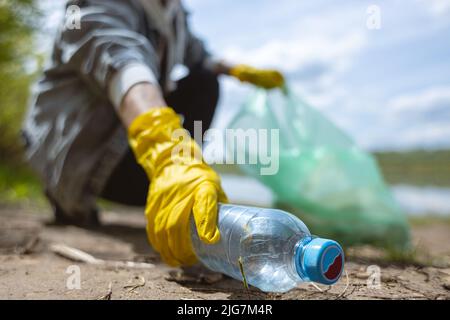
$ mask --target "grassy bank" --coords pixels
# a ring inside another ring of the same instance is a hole
[[[386,181],[391,184],[406,184],[422,186],[450,187],[450,150],[445,150],[429,151],[419,150],[408,152],[391,152],[375,153],[376,157],[385,177]]]
[[[0,204],[12,204],[32,202],[43,202],[43,197],[39,181],[35,175],[23,164],[16,165],[0,163]]]

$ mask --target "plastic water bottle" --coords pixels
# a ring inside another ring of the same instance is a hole
[[[225,274],[239,281],[243,281],[243,273],[248,284],[252,285],[266,292],[285,292],[295,287],[302,282],[310,281],[330,285],[338,281],[342,273],[344,262],[344,255],[341,246],[335,241],[311,236],[309,231],[305,224],[296,217],[286,212],[279,210],[220,204],[219,209],[219,219],[218,224],[221,235],[221,239],[217,244],[211,245],[204,244],[198,236],[193,219],[191,219],[191,235],[195,252],[200,261],[211,270]]]

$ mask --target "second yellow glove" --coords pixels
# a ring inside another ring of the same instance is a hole
[[[129,141],[138,161],[145,170],[150,180],[146,211],[148,238],[155,250],[159,252],[166,263],[172,266],[187,265],[194,264],[197,260],[193,250],[190,235],[190,216],[193,214],[198,234],[201,240],[210,245],[220,240],[220,234],[217,227],[218,209],[218,202],[228,202],[221,187],[219,175],[202,160],[200,148],[182,127],[178,115],[169,107],[152,109],[136,118],[129,129]]]
[[[241,81],[250,83],[263,88],[268,89],[279,88],[283,87],[285,82],[284,77],[279,71],[275,70],[271,70],[259,69],[246,65],[238,65],[230,69],[230,75],[235,77]]]

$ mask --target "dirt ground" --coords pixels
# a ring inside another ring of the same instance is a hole
[[[142,213],[121,209],[105,212],[102,217],[105,226],[96,230],[86,230],[75,227],[58,227],[47,224],[51,216],[49,211],[38,213],[41,209],[0,208],[0,299],[212,299],[450,299],[450,224],[436,221],[415,226],[412,231],[417,251],[414,257],[401,263],[389,261],[384,252],[369,247],[347,248],[346,275],[333,287],[304,284],[284,295],[266,294],[254,288],[246,290],[240,282],[207,271],[200,267],[183,270],[166,267],[147,244]],[[62,244],[82,250],[100,259],[106,260],[143,262],[155,265],[144,269],[91,264],[75,262],[58,255],[51,249],[53,244]],[[80,283],[79,290],[75,277],[79,275]]]

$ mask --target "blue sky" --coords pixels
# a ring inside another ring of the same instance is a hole
[[[320,0],[311,1],[301,0],[184,0],[185,4],[191,12],[191,25],[196,34],[205,40],[209,49],[217,56],[233,62],[242,62],[261,67],[273,67],[281,69],[286,75],[291,87],[311,105],[319,109],[353,137],[358,144],[368,149],[387,149],[450,148],[450,0],[390,0],[378,1],[352,0],[342,1]],[[218,127],[224,127],[252,90],[251,86],[239,84],[236,80],[223,78],[221,82],[223,90],[219,110],[214,124]],[[372,30],[367,27],[368,8],[375,4],[380,10],[380,29]],[[53,10],[51,15],[59,15]]]
[[[191,23],[196,33],[207,41],[208,46],[215,55],[237,62],[246,62],[262,67],[278,67],[285,72],[292,88],[313,106],[321,110],[354,138],[361,146],[371,149],[402,149],[450,147],[450,0],[438,0],[335,1],[327,0],[304,1],[294,0],[253,0],[241,1],[219,0],[186,0],[185,5],[192,10]],[[231,115],[241,104],[251,89],[232,80],[223,80],[224,93],[222,97],[220,115],[216,124],[221,127]],[[381,29],[371,31],[366,24],[369,15],[366,10],[373,4],[380,8]]]

